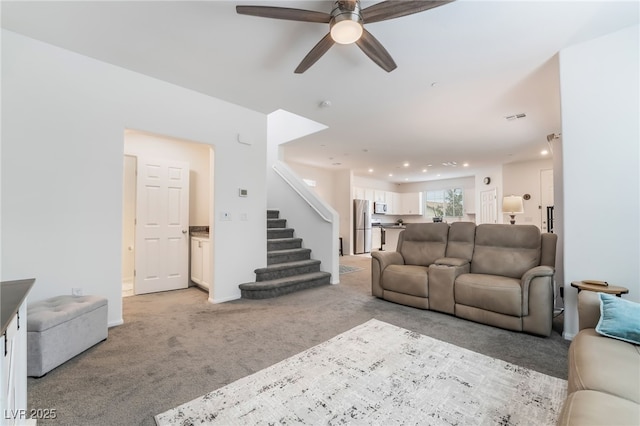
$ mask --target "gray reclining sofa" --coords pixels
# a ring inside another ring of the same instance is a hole
[[[450,225],[445,223],[429,223],[407,224],[406,229],[400,233],[396,252],[372,252],[372,294],[377,297],[405,305],[447,313],[463,318],[507,329],[545,336],[551,335],[553,311],[555,259],[557,235],[548,233],[541,234],[539,229],[532,225],[489,224],[476,225],[469,222],[455,222]]]

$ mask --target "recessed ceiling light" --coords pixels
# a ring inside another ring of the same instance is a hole
[[[409,165],[409,162],[404,162],[403,165],[403,167],[409,167],[410,163]]]
[[[428,164],[427,167],[433,167],[432,164]]]
[[[332,106],[332,102],[328,100],[323,100],[325,101],[321,101],[319,105],[322,108],[330,108]]]
[[[409,181],[409,178],[406,178],[403,180],[408,181]]]
[[[391,177],[394,175],[391,173],[390,172],[388,176]]]
[[[469,165],[470,164],[465,162],[463,165],[463,167],[468,167]]]
[[[547,155],[549,153],[548,150],[544,149],[546,150],[542,150],[541,153],[541,155]]]
[[[427,171],[426,167],[425,169],[422,169],[423,174],[424,173],[428,172]]]
[[[439,82],[432,82],[431,85],[431,87],[437,87],[438,83]]]
[[[371,173],[375,170],[371,168],[367,170],[369,171],[367,172]]]

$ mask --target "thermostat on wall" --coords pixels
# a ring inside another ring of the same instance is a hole
[[[245,189],[240,188],[239,191],[239,196],[242,197],[247,197],[248,195],[248,191],[249,190]]]

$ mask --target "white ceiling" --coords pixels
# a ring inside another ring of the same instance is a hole
[[[265,113],[283,109],[327,125],[328,129],[287,145],[287,159],[328,169],[352,169],[355,174],[396,182],[429,180],[470,175],[479,168],[540,158],[540,151],[548,147],[546,135],[561,132],[559,82],[557,53],[565,47],[639,23],[639,1],[458,1],[418,14],[364,26],[387,48],[399,67],[387,74],[364,55],[355,45],[336,45],[303,75],[292,73],[307,52],[328,32],[328,25],[278,20],[239,15],[234,11],[237,4],[272,5],[330,12],[331,1],[256,1],[24,2],[2,1],[2,24],[3,28]],[[524,113],[527,118],[509,121],[504,117]],[[447,161],[457,161],[458,167],[442,166]],[[331,102],[331,108],[319,107],[325,99]],[[377,2],[362,1],[363,8]]]

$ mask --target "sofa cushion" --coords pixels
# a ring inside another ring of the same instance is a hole
[[[399,293],[428,298],[428,267],[415,265],[390,265],[383,271],[382,278],[382,286],[384,290],[390,290]]]
[[[520,317],[522,316],[522,298],[520,280],[502,276],[470,273],[459,275],[455,282],[454,295],[456,304],[460,304],[474,307],[498,313]]]
[[[568,389],[570,393],[579,390],[596,390],[630,400],[636,403],[640,403],[640,347],[626,342],[601,336],[593,329],[584,329],[575,336],[569,348],[569,362]]]
[[[636,345],[640,345],[640,304],[611,295],[603,293],[599,293],[600,303],[600,318],[595,330],[600,334],[605,336],[622,340]]]
[[[515,278],[521,278],[526,271],[540,264],[541,238],[539,229],[533,225],[487,224],[477,225],[475,239],[475,246],[471,264],[471,272],[479,274],[492,274]]]
[[[464,259],[468,261],[472,259],[474,248],[475,233],[476,225],[472,222],[455,222],[450,225],[446,250],[446,257]]]
[[[621,398],[595,391],[584,390],[575,392],[570,394],[565,401],[560,415],[557,424],[563,426],[630,425],[636,425],[640,424],[640,409],[637,404]]]
[[[434,263],[439,258],[445,257],[449,227],[447,223],[416,223],[412,224],[407,224],[403,234],[402,242],[399,250],[404,259],[406,265],[411,265],[429,266]]]

